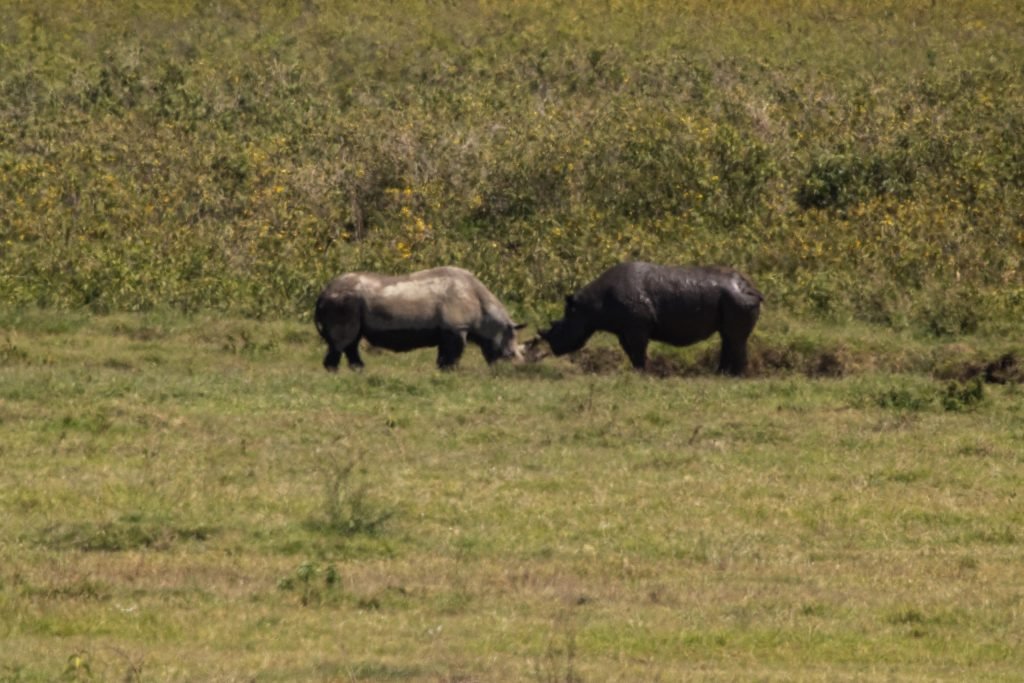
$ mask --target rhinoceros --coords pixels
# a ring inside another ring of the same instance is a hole
[[[372,345],[396,351],[405,351],[426,347],[438,347],[437,366],[444,370],[456,367],[468,340],[480,346],[488,365],[501,358],[521,359],[522,353],[516,339],[516,330],[523,326],[513,323],[503,304],[471,272],[455,267],[440,267],[398,276],[361,272],[343,274],[328,283],[316,301],[315,324],[328,348],[322,363],[327,370],[336,371],[343,352],[351,369],[358,370],[364,365],[359,353],[359,342],[363,337]]]
[[[651,339],[683,347],[698,342],[718,332],[722,340],[718,372],[740,375],[745,371],[747,360],[747,341],[758,319],[763,296],[748,278],[735,270],[722,267],[682,267],[664,266],[643,262],[626,262],[614,266],[574,294],[566,296],[564,317],[539,333],[557,356],[580,349],[597,330],[607,331],[617,335],[620,344],[635,369],[645,369],[648,343]]]

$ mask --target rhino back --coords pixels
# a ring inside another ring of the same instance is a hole
[[[379,276],[364,279],[358,290],[365,299],[366,305],[365,323],[370,328],[382,330],[467,329],[480,316],[480,306],[467,272],[460,269],[445,267],[421,271],[405,276]]]
[[[441,329],[481,332],[510,323],[510,318],[500,301],[470,272],[457,267],[445,266],[397,276],[365,272],[349,273],[338,277],[329,283],[321,297],[338,301],[357,300],[362,311],[363,324],[367,330],[387,331]]]
[[[578,293],[576,300],[591,311],[600,328],[615,330],[631,327],[647,327],[656,339],[683,344],[705,338],[720,326],[723,300],[734,301],[745,307],[758,306],[761,294],[743,275],[729,268],[664,266],[642,262],[627,262],[612,267]]]
[[[617,319],[628,316],[633,323],[654,318],[657,301],[677,289],[666,275],[666,268],[643,262],[627,262],[614,265],[576,293],[574,300],[582,309],[596,316]]]
[[[693,310],[717,304],[721,297],[730,289],[732,279],[729,271],[711,267],[653,267],[645,272],[644,282],[646,291],[654,298],[659,306],[683,306]]]

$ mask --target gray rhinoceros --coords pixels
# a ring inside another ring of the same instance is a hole
[[[703,340],[718,332],[722,340],[719,371],[739,375],[745,371],[747,360],[747,341],[758,319],[763,296],[749,279],[735,270],[721,267],[681,267],[663,266],[642,262],[628,262],[614,266],[574,294],[566,297],[564,318],[539,333],[557,356],[580,349],[597,330],[608,331],[618,336],[619,343],[637,370],[646,366],[646,351],[650,339],[683,347]]]
[[[440,369],[452,369],[458,362],[468,341],[479,345],[488,364],[502,358],[521,359],[521,349],[516,340],[516,330],[523,326],[513,323],[502,303],[470,272],[456,267],[441,267],[399,276],[362,272],[344,274],[329,282],[317,299],[314,322],[328,349],[322,364],[328,371],[336,371],[343,352],[351,369],[363,368],[358,346],[363,337],[374,346],[400,351],[438,346],[437,364]]]

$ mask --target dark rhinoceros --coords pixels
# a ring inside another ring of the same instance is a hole
[[[357,369],[364,367],[357,348],[362,337],[373,345],[397,351],[405,351],[425,347],[438,347],[437,365],[443,370],[456,366],[468,340],[479,345],[487,362],[492,363],[501,358],[521,359],[521,350],[516,341],[516,330],[522,326],[514,324],[501,302],[470,272],[456,267],[440,267],[401,276],[391,276],[365,272],[344,274],[329,282],[316,302],[315,323],[328,348],[322,364],[333,372],[339,365],[341,353],[345,354],[350,368]]]
[[[739,375],[745,371],[747,359],[747,340],[758,319],[762,295],[749,279],[735,270],[719,267],[670,267],[641,262],[628,262],[614,266],[574,294],[566,297],[564,318],[539,333],[557,356],[580,349],[596,331],[607,331],[617,335],[621,346],[636,369],[644,369],[646,362],[646,350],[650,339],[683,347],[703,340],[718,332],[722,340],[719,371]]]

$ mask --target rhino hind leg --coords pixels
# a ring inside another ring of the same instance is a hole
[[[323,360],[324,369],[332,372],[337,370],[343,351],[347,359],[349,366],[357,370],[363,365],[358,353],[358,343],[362,335],[360,316],[360,304],[357,300],[343,296],[329,296],[323,293],[317,301],[315,315],[316,326],[327,346],[327,351]]]
[[[738,338],[722,336],[722,341],[718,371],[720,374],[729,374],[735,376],[742,376],[746,370],[747,362],[747,337]]]
[[[359,353],[359,340],[358,338],[344,348],[344,353],[350,369],[355,370],[363,370],[364,364]]]
[[[327,343],[328,349],[323,362],[325,368],[329,371],[337,371],[343,352],[351,369],[357,370],[363,368],[363,363],[359,355],[358,346],[361,336],[358,323],[334,324],[324,336]]]
[[[359,339],[358,338],[340,351],[336,349],[334,345],[330,344],[323,360],[323,365],[326,370],[330,372],[337,372],[342,354],[344,353],[349,367],[354,370],[359,370],[363,369],[364,365],[358,350]]]
[[[459,361],[466,345],[466,340],[464,335],[457,332],[446,331],[441,333],[438,348],[437,365],[442,370],[450,370],[455,368]]]
[[[724,329],[719,332],[722,340],[718,373],[740,376],[746,372],[747,364],[747,344],[757,319],[757,313],[756,309],[747,315],[744,319],[740,320],[729,329]]]
[[[329,346],[323,360],[323,365],[326,370],[330,372],[336,372],[340,362],[341,353],[332,347]]]
[[[724,300],[723,325],[720,331],[722,342],[719,369],[720,373],[741,376],[747,371],[747,342],[759,319],[761,295],[756,289],[751,289],[746,298]]]

